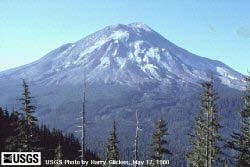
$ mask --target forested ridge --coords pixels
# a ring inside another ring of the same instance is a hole
[[[12,108],[9,112],[9,109],[0,107],[0,152],[7,151],[14,152],[21,151],[37,151],[42,153],[42,160],[56,160],[60,159],[75,160],[113,160],[117,161],[125,159],[123,153],[119,151],[119,137],[123,137],[116,134],[120,131],[117,127],[117,123],[114,119],[109,139],[104,146],[106,151],[104,155],[96,155],[93,150],[89,151],[86,142],[86,110],[85,106],[86,100],[84,91],[84,97],[82,109],[82,123],[81,127],[82,135],[81,141],[72,134],[65,134],[61,131],[56,129],[51,129],[45,125],[39,125],[37,117],[34,114],[37,106],[33,106],[31,93],[28,84],[23,79],[23,92],[19,101],[22,105],[21,109]],[[187,151],[185,162],[182,162],[182,166],[197,167],[235,166],[242,167],[246,167],[250,166],[250,76],[246,76],[246,88],[243,95],[243,105],[240,113],[241,119],[241,127],[238,131],[233,133],[230,138],[226,139],[222,137],[221,132],[222,125],[221,124],[222,119],[219,115],[219,110],[217,106],[218,95],[214,87],[213,79],[212,79],[201,84],[203,90],[200,97],[200,111],[196,117],[192,133],[186,135],[190,135],[190,150]],[[161,160],[167,160],[174,156],[169,148],[169,137],[167,119],[161,117],[155,124],[155,129],[151,139],[151,160],[156,163],[147,166],[165,166],[158,163]],[[141,149],[140,138],[138,134],[140,130],[140,122],[138,119],[136,110],[136,123],[133,156],[133,161],[143,160],[139,155]],[[108,164],[104,166],[122,166],[119,164]],[[170,162],[171,167],[176,165]],[[139,165],[134,164],[135,167]]]

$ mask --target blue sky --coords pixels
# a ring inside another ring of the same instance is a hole
[[[0,71],[28,63],[38,59],[53,49],[63,44],[76,41],[108,25],[120,23],[126,24],[134,22],[143,22],[179,46],[201,56],[222,61],[233,68],[240,72],[245,73],[250,67],[250,0],[210,0],[190,0],[186,1],[182,0],[116,0],[47,0],[40,1],[30,0],[0,0]]]

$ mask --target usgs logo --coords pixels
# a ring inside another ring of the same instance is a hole
[[[19,165],[26,165],[24,166],[33,165],[41,165],[41,153],[39,152],[2,152],[1,155],[1,165],[14,165],[12,166]]]

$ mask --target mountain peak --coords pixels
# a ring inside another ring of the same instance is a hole
[[[124,24],[116,24],[109,26],[108,26],[98,32],[101,32],[106,34],[110,34],[117,31],[126,31],[127,33],[134,34],[139,34],[144,32],[145,33],[149,32],[153,32],[153,29],[152,29],[147,25],[143,23],[139,22],[134,22],[136,23]]]
[[[136,22],[134,23],[128,24],[129,27],[142,29],[146,31],[152,31],[152,30],[149,26],[144,23],[140,22]]]

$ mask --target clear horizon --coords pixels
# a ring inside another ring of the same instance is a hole
[[[100,1],[95,0],[91,1],[83,1],[77,0],[73,1],[65,0],[58,0],[52,1],[46,0],[41,2],[29,0],[24,2],[18,1],[1,1],[0,4],[1,13],[0,18],[0,71],[16,67],[27,64],[39,59],[49,52],[66,43],[74,42],[107,26],[120,23],[125,24],[136,22],[143,22],[166,38],[180,47],[200,56],[220,61],[240,72],[246,75],[250,62],[249,56],[250,32],[250,2],[246,0],[232,1],[222,0],[218,2],[212,2],[192,0],[187,2],[179,1],[147,1],[139,0],[135,2],[131,1],[118,2],[113,0],[107,0],[100,4]]]

